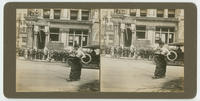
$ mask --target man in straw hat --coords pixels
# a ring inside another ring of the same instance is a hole
[[[69,64],[71,67],[70,76],[69,74],[69,79],[66,80],[68,81],[76,81],[80,80],[81,72],[82,65],[81,62],[81,58],[85,56],[85,55],[82,51],[78,44],[76,43],[75,43],[73,52],[72,53],[71,55],[70,53],[70,58],[68,60]]]
[[[166,68],[167,62],[165,58],[166,55],[170,53],[169,52],[168,49],[164,47],[164,42],[161,41],[161,38],[158,43],[159,45],[156,50],[155,54],[155,58],[156,68],[154,74],[155,75],[151,78],[155,79],[164,78],[166,73]]]

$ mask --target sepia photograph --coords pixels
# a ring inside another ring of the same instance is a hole
[[[155,9],[123,9],[119,8],[111,9],[106,9],[102,8],[96,9],[50,8],[36,9],[17,9],[16,12],[16,92],[184,92],[184,9]]]
[[[99,9],[84,9],[54,8],[33,9],[16,9],[16,92],[99,92],[100,90],[99,72],[100,66],[100,44],[99,29],[100,25],[99,20]]]
[[[100,80],[101,86],[100,88],[102,92],[184,92],[184,9],[166,9],[161,9],[101,9],[101,40],[101,52],[102,50],[101,59],[101,82]]]

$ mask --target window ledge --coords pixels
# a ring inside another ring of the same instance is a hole
[[[49,41],[52,43],[63,43],[60,41]]]
[[[136,39],[139,40],[149,40],[147,39]]]

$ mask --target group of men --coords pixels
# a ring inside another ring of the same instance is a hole
[[[120,47],[109,47],[105,48],[104,52],[105,50],[105,54],[109,54],[113,57],[117,58],[122,57],[133,57],[136,51],[137,50],[133,47],[128,48],[127,46],[126,48]]]
[[[129,57],[137,59],[140,57],[143,58],[152,59],[154,52],[154,50],[152,49],[138,49],[134,47],[123,47],[125,48],[119,47],[107,47],[105,50],[105,54],[109,54],[111,57],[116,58],[125,57]]]
[[[42,60],[51,61],[49,62],[54,61],[60,61],[65,62],[70,53],[69,51],[65,50],[56,50],[40,49],[32,49],[26,48],[28,49],[21,49],[18,51],[18,55],[21,57],[23,57],[28,60]]]

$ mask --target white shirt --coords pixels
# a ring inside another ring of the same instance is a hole
[[[164,46],[162,47],[157,47],[156,52],[154,53],[159,54],[166,55],[170,53],[168,49],[166,49],[168,48]]]
[[[79,57],[85,57],[85,53],[83,52],[81,48],[79,48],[76,52],[76,56]]]

